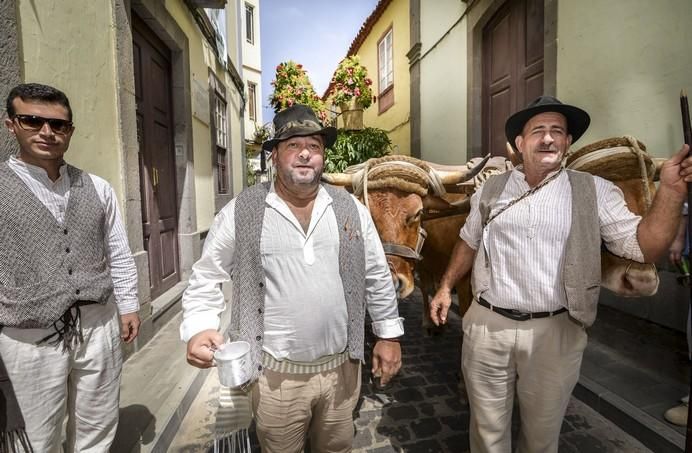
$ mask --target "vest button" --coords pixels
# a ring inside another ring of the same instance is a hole
[[[261,340],[261,336],[259,334],[257,337],[256,335],[256,340],[259,341]]]
[[[72,275],[73,271],[72,269],[68,269],[68,275]]]
[[[68,234],[68,230],[66,229],[64,229],[63,232],[66,236]]]
[[[263,288],[264,287],[264,283],[262,282],[260,282],[259,285],[260,288]]]
[[[65,250],[66,253],[70,253],[70,249],[68,246]]]
[[[258,371],[261,371],[262,369],[262,365],[258,365]]]
[[[80,290],[78,288],[75,292],[75,294],[79,295],[80,294]]]
[[[259,315],[260,314],[264,313],[263,312],[263,311],[260,307],[258,310]]]

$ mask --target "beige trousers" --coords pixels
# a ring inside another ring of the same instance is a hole
[[[35,452],[53,453],[62,451],[62,435],[63,421],[67,413],[67,453],[80,452],[102,453],[108,451],[116,433],[119,411],[119,395],[122,360],[119,317],[114,302],[104,305],[89,305],[80,307],[84,342],[69,352],[63,352],[61,345],[53,346],[48,344],[36,345],[37,341],[54,332],[54,329],[20,329],[4,327],[0,335],[0,350],[17,397],[26,425],[26,430]]]
[[[353,419],[353,412],[359,396],[361,381],[361,364],[357,362],[348,360],[338,367],[331,370],[313,374],[296,374],[282,373],[266,369],[264,373],[252,387],[252,402],[257,434],[263,453],[299,453],[303,451],[307,436],[309,435],[311,450],[316,453],[328,453],[351,452],[354,434]]]
[[[583,352],[587,342],[587,336],[583,327],[570,320],[566,312],[550,318],[522,321],[513,321],[473,302],[463,319],[462,368],[470,406],[470,449],[472,453],[509,453],[511,449],[511,420],[515,393],[518,401],[521,418],[520,434],[517,451],[521,453],[556,453],[563,418],[572,392],[578,379]]]

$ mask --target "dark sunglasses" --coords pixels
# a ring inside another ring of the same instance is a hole
[[[32,115],[16,114],[13,118],[22,129],[33,132],[41,130],[46,122],[54,133],[63,135],[69,133],[73,128],[73,124],[71,121],[62,119],[46,118],[40,116]]]

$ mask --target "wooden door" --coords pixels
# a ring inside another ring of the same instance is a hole
[[[483,64],[482,105],[483,154],[489,152],[493,155],[506,155],[504,125],[509,116],[543,93],[544,19],[543,0],[509,0],[497,12],[483,29]]]
[[[173,137],[170,51],[143,22],[133,15],[133,50],[136,98],[137,131],[139,146],[140,176],[144,246],[148,253],[149,263],[151,298],[157,297],[180,281],[178,250],[176,185]]]

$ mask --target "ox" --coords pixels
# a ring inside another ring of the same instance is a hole
[[[347,186],[354,192],[369,209],[383,245],[397,293],[401,299],[407,296],[414,290],[414,266],[421,258],[420,252],[426,238],[426,233],[421,224],[424,213],[430,210],[452,212],[468,212],[468,204],[465,196],[450,200],[443,198],[446,193],[445,186],[453,187],[475,176],[482,166],[475,169],[467,167],[456,167],[443,170],[434,170],[425,162],[406,156],[386,156],[381,158],[373,159],[354,167],[349,167],[346,174],[323,174],[323,179],[332,184]]]
[[[484,181],[488,175],[507,170],[512,165],[496,161],[483,168],[473,162],[461,167],[438,166],[404,156],[387,156],[350,169],[347,174],[326,174],[322,177],[328,182],[352,187],[369,208],[383,243],[398,294],[402,299],[413,291],[414,269],[417,265],[425,307],[423,326],[431,328],[427,309],[428,295],[433,294],[446,267],[459,231],[468,214],[468,199],[466,195],[446,193],[438,187],[440,174],[447,178],[441,183],[445,189],[458,190],[457,184],[474,176],[476,186]],[[623,191],[628,208],[639,215],[644,214],[648,208],[654,191],[654,176],[664,159],[651,159],[640,142],[628,137],[597,142],[566,156],[567,167],[592,173],[613,181]],[[658,276],[654,265],[631,262],[604,251],[602,259],[602,286],[620,295],[629,297],[653,295],[658,287]],[[457,293],[462,314],[471,302],[468,277],[457,284]],[[404,162],[407,171],[399,169],[398,161]],[[415,165],[420,171],[412,170]]]

